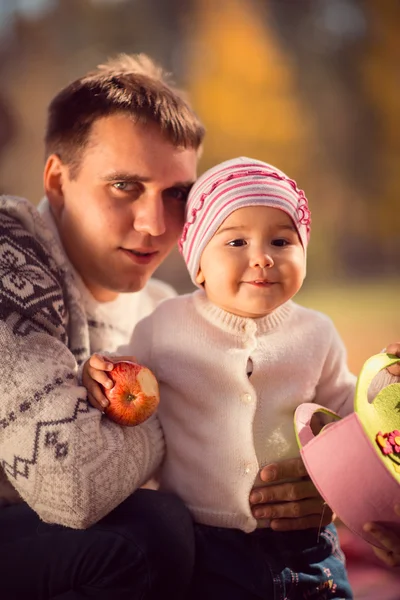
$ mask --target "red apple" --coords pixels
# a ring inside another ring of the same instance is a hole
[[[153,373],[147,368],[134,362],[124,361],[115,362],[113,370],[107,373],[114,383],[111,389],[104,388],[105,395],[109,401],[109,405],[105,410],[106,415],[112,420],[121,425],[130,426],[135,426],[147,420],[155,411],[159,403],[159,392],[158,383]]]

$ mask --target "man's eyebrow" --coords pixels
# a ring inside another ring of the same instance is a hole
[[[153,178],[132,173],[124,172],[112,172],[101,178],[105,181],[110,182],[115,182],[117,181],[131,183],[137,182],[140,183],[146,183],[150,182]],[[194,184],[195,180],[189,180],[182,182],[177,182],[173,183],[170,187],[177,187],[186,189],[189,191]]]
[[[151,181],[151,178],[132,173],[124,172],[120,172],[114,171],[101,178],[105,181],[113,182],[117,181],[126,182],[147,182]]]
[[[184,188],[188,190],[189,191],[195,182],[195,180],[187,180],[189,181],[177,182],[173,183],[170,187]]]

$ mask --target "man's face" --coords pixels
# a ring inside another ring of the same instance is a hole
[[[60,162],[54,155],[48,159],[45,171],[45,187],[67,255],[95,298],[100,301],[112,300],[121,292],[139,291],[175,245],[183,227],[186,199],[189,188],[196,178],[197,151],[174,146],[164,138],[154,124],[136,124],[127,116],[115,115],[97,120],[93,125],[88,144],[83,155],[76,179],[70,179],[68,167]]]

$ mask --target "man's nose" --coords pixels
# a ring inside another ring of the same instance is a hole
[[[147,195],[141,198],[134,206],[134,215],[133,226],[135,230],[141,233],[153,236],[159,236],[165,233],[166,229],[164,209],[164,204],[161,194]]]

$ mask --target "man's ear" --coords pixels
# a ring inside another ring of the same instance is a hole
[[[47,159],[44,170],[43,179],[44,190],[49,201],[50,205],[56,216],[57,216],[61,213],[64,203],[63,183],[64,177],[67,177],[66,167],[62,162],[58,155],[52,154]]]

